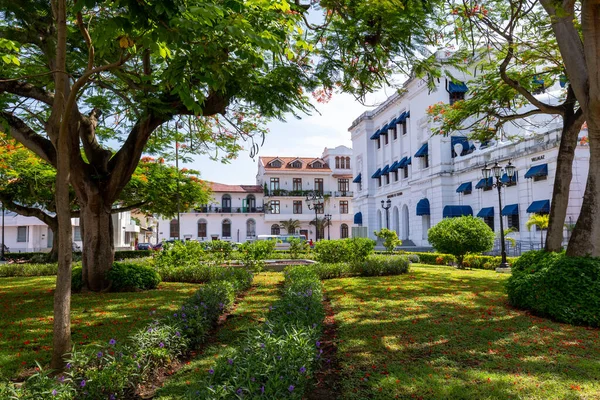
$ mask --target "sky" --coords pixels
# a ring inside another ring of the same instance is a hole
[[[273,121],[268,124],[269,132],[266,136],[264,144],[260,149],[258,154],[253,161],[247,150],[240,152],[238,157],[229,164],[223,164],[217,161],[213,161],[207,156],[196,156],[194,162],[186,163],[184,167],[200,171],[201,178],[205,180],[227,184],[256,184],[257,165],[259,156],[280,156],[319,157],[326,147],[330,148],[342,145],[352,148],[350,132],[348,130],[354,120],[364,112],[372,109],[394,93],[392,88],[375,92],[367,98],[364,106],[351,95],[345,94],[334,94],[331,100],[325,104],[313,102],[320,113],[314,112],[310,115],[303,115],[301,120],[290,114],[285,121]]]

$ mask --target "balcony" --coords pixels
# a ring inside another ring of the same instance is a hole
[[[313,193],[313,190],[291,190],[279,189],[270,190],[265,192],[265,197],[305,197]],[[332,191],[319,191],[324,196],[332,196]]]
[[[351,191],[336,191],[335,193],[334,191],[334,196],[337,197],[353,197],[353,192]]]
[[[226,207],[210,206],[202,207],[194,209],[195,212],[200,213],[206,213],[208,214],[213,213],[218,214],[239,214],[260,213],[264,213],[264,207],[260,206],[261,207]]]

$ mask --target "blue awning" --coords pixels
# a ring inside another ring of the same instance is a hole
[[[355,212],[354,219],[354,224],[361,225],[362,225],[362,213],[360,212],[356,213]]]
[[[396,161],[390,166],[390,168],[389,172],[396,172],[399,168],[399,163],[400,162]]]
[[[414,156],[417,157],[423,157],[428,155],[428,143],[424,143],[415,154]]]
[[[448,92],[453,93],[464,93],[468,91],[467,87],[464,83],[460,82],[454,82],[450,81],[448,87]]]
[[[532,83],[539,85],[544,85],[544,80],[539,78],[535,75],[534,75],[532,79]]]
[[[470,206],[460,205],[449,205],[444,207],[443,212],[443,217],[446,218],[458,217],[467,215],[471,215],[472,217],[473,213],[472,209]]]
[[[509,182],[508,176],[506,173],[502,176],[501,181],[502,182],[508,184]],[[518,181],[518,174],[516,171],[513,177],[512,176],[511,182],[515,183],[516,182]]]
[[[461,156],[468,154],[470,150],[470,145],[467,137],[461,136],[451,136],[451,142],[452,152],[453,156],[455,154],[454,147],[457,144],[461,144],[462,146]]]
[[[361,173],[360,173],[354,178],[353,183],[361,183]]]
[[[480,218],[489,217],[493,217],[494,215],[494,207],[485,207],[487,208],[482,208],[477,215],[477,217],[482,217]]]
[[[430,204],[428,199],[426,198],[420,200],[417,204],[416,209],[416,214],[417,216],[430,215]]]
[[[412,165],[412,158],[410,157],[408,157],[407,162],[406,160],[405,166],[410,165]]]
[[[487,180],[484,178],[479,181],[476,185],[476,189],[480,189],[486,187],[492,187],[493,183],[493,177],[489,177]]]
[[[550,210],[550,200],[538,200],[540,201],[535,201],[531,203],[529,207],[527,209],[527,213],[548,214]]]
[[[525,178],[531,178],[536,177],[547,176],[548,174],[548,164],[543,164],[535,166],[534,166],[529,169],[525,174]]]
[[[405,121],[407,117],[407,113],[405,112],[404,111],[401,115],[396,118],[396,124],[397,124],[401,123]]]
[[[409,111],[407,112],[406,113],[406,118],[410,118],[410,111]]]
[[[379,168],[372,176],[373,179],[381,177],[381,169]]]
[[[390,171],[390,167],[391,166],[387,165],[381,170],[381,175],[388,175]]]
[[[370,138],[371,140],[375,140],[379,138],[381,131],[380,129],[376,131]]]
[[[472,191],[472,183],[470,182],[465,182],[467,183],[463,183],[457,188],[456,192],[458,193],[462,193],[467,191],[470,192]]]
[[[403,157],[398,163],[398,168],[404,168],[406,165],[407,161],[407,157]]]
[[[518,204],[511,204],[513,205],[508,205],[503,208],[502,211],[502,215],[507,216],[514,215],[518,215]]]

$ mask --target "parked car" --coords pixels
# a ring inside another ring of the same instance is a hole
[[[172,239],[170,239],[163,242],[160,242],[156,245],[151,248],[154,250],[162,250],[163,248],[163,243],[173,243],[177,241],[178,240]],[[178,241],[185,242],[184,240],[180,240]]]
[[[152,250],[153,248],[151,244],[149,243],[138,243],[136,246],[136,250]]]

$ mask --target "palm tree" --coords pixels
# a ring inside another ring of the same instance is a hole
[[[541,238],[541,248],[544,249],[543,230],[548,228],[549,222],[549,214],[537,214],[533,213],[530,217],[528,221],[526,222],[526,226],[530,232],[532,226],[536,226],[540,230]]]
[[[280,227],[284,229],[285,229],[288,234],[294,234],[298,228],[299,229],[301,226],[301,224],[299,220],[295,219],[290,219],[287,221],[280,221]]]
[[[315,226],[318,233],[317,236],[321,238],[325,237],[324,236],[324,229],[327,227],[332,225],[331,221],[324,218],[318,218],[318,217],[314,220],[310,221],[309,225],[311,225]]]

